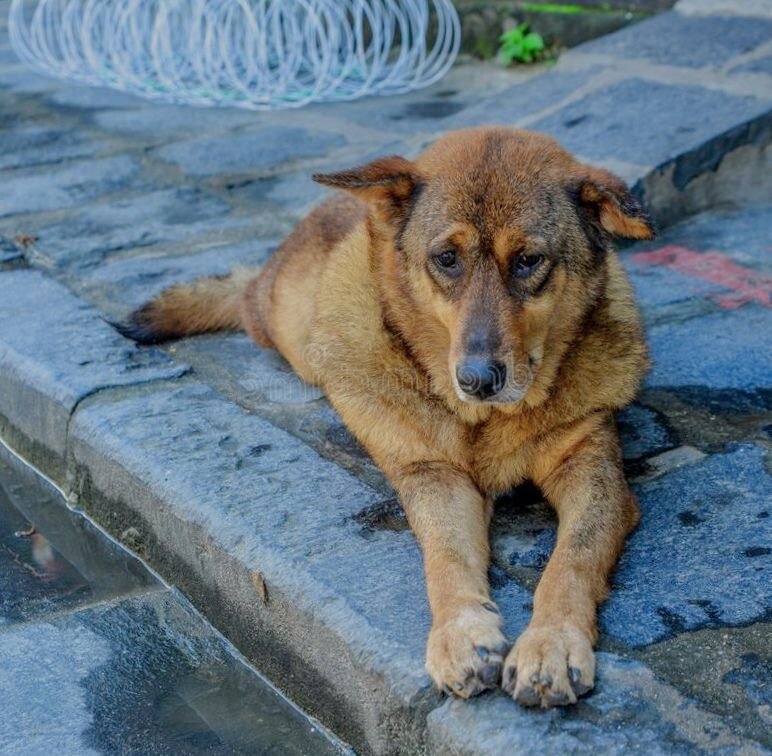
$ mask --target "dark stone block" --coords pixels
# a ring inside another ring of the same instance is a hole
[[[288,162],[325,155],[328,151],[346,145],[346,140],[342,134],[287,126],[266,126],[257,130],[236,132],[226,136],[196,139],[178,142],[156,149],[155,154],[160,158],[178,165],[186,175],[200,177],[222,174],[250,174],[273,169]]]
[[[772,353],[769,349],[769,333],[772,326],[772,310],[755,304],[748,304],[738,310],[726,310],[692,319],[686,322],[666,322],[649,328],[648,337],[653,364],[645,384],[650,387],[699,386],[715,389],[738,389],[751,392],[769,385],[769,377],[772,373]]]
[[[662,65],[718,69],[737,56],[746,54],[769,40],[772,35],[772,20],[764,18],[748,18],[736,16],[683,16],[676,12],[669,12],[594,41],[581,48],[582,52],[599,53],[634,59],[639,58]]]
[[[770,107],[770,101],[729,95],[725,92],[688,85],[669,85],[641,79],[626,79],[599,90],[535,123],[531,127],[554,136],[566,147],[584,157],[600,161],[612,158],[637,165],[661,166],[710,143],[721,135],[765,115]],[[712,148],[711,160],[719,159],[726,152]]]
[[[617,413],[617,424],[622,445],[623,455],[626,460],[634,460],[653,455],[671,448],[676,444],[672,433],[655,411],[639,404],[634,404]]]
[[[139,165],[126,154],[68,164],[41,172],[20,174],[15,173],[5,181],[5,189],[0,199],[0,217],[4,216],[58,209],[67,209],[126,187],[139,175]]]
[[[116,254],[163,243],[180,242],[209,234],[220,234],[229,229],[250,224],[248,218],[234,218],[227,203],[211,194],[195,188],[184,187],[175,189],[165,189],[102,203],[87,205],[68,214],[66,218],[41,224],[27,223],[24,227],[36,236],[36,249],[59,269],[72,275],[95,268],[106,258]]]

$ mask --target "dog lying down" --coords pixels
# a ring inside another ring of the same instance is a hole
[[[580,163],[549,137],[530,132],[490,127],[448,133],[413,162],[394,155],[342,172],[314,176],[315,181],[343,191],[322,203],[300,223],[261,271],[236,270],[229,275],[175,286],[133,313],[123,332],[144,344],[221,329],[244,329],[260,346],[276,348],[304,380],[319,386],[395,488],[423,552],[427,589],[433,620],[426,651],[426,669],[440,690],[464,698],[499,685],[521,705],[550,707],[571,704],[594,686],[596,610],[608,591],[608,577],[638,516],[636,502],[625,481],[613,412],[631,402],[647,367],[647,351],[631,289],[610,240],[614,237],[651,239],[652,223],[621,180],[609,172]],[[535,592],[532,621],[510,650],[502,631],[502,619],[488,592],[489,528],[493,497],[528,479],[537,484],[560,518],[556,545]]]

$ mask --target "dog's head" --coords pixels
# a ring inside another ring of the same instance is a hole
[[[547,136],[503,128],[483,128],[449,133],[433,144],[415,162],[391,156],[348,171],[314,177],[323,184],[353,192],[371,206],[371,216],[392,248],[417,319],[428,318],[446,330],[449,378],[458,397],[466,402],[518,403],[537,380],[544,388],[553,378],[563,354],[604,286],[608,248],[611,237],[651,238],[654,230],[644,211],[620,179],[605,170],[583,165]]]

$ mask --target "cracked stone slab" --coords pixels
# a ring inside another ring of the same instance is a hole
[[[35,236],[34,254],[42,264],[74,276],[92,270],[114,255],[160,244],[191,241],[208,234],[216,239],[230,230],[248,226],[251,221],[246,217],[233,217],[228,203],[208,192],[192,187],[183,187],[155,190],[147,193],[84,206],[69,212],[66,217],[38,222],[31,220],[24,223],[24,232]]]
[[[174,365],[167,356],[156,350],[141,350],[120,335],[102,319],[98,312],[75,297],[63,286],[37,271],[19,270],[0,273],[0,415],[10,427],[37,446],[35,462],[49,473],[57,474],[66,448],[68,422],[72,411],[83,398],[105,387],[126,386],[179,376],[188,370],[184,365]]]
[[[177,165],[186,175],[196,177],[208,177],[224,174],[234,175],[268,171],[282,165],[309,158],[321,157],[332,149],[341,147],[347,143],[343,134],[286,126],[267,126],[258,130],[235,132],[229,135],[180,141],[157,149],[153,153],[161,159]]]
[[[28,125],[17,129],[0,131],[0,169],[12,169],[35,167],[41,165],[58,163],[69,159],[89,157],[108,150],[110,145],[106,142],[71,130],[33,125]]]
[[[596,690],[574,707],[541,711],[522,709],[500,693],[482,695],[470,702],[448,701],[428,716],[430,752],[435,753],[451,753],[457,756],[496,755],[531,752],[586,754],[618,754],[641,753],[661,755],[719,752],[763,753],[761,745],[737,735],[719,718],[659,679],[644,664],[609,653],[599,653]]]
[[[88,754],[109,753],[161,755],[172,753],[199,754],[340,754],[342,749],[236,657],[226,643],[198,618],[176,593],[167,591],[114,603],[107,603],[43,621],[13,627],[0,634],[0,752],[11,755],[53,752]]]
[[[73,281],[73,285],[80,294],[97,303],[101,311],[118,320],[126,318],[131,311],[148,301],[165,289],[177,283],[190,281],[200,277],[226,274],[236,266],[258,267],[265,263],[278,245],[277,241],[256,239],[250,241],[234,243],[213,242],[202,251],[196,250],[181,251],[178,244],[164,254],[155,254],[150,250],[143,254],[103,261],[101,265],[91,268]]]
[[[0,198],[0,217],[11,215],[70,208],[126,187],[138,177],[140,168],[136,161],[127,154],[64,164],[60,167],[46,169],[42,172],[20,174],[15,173],[5,179],[6,190]]]

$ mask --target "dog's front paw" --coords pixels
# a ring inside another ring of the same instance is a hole
[[[490,602],[474,602],[462,606],[442,622],[435,622],[429,635],[427,649],[426,669],[437,687],[450,695],[467,698],[499,685],[504,657],[509,647],[501,630],[501,617],[495,605]]]
[[[591,641],[587,634],[575,627],[542,625],[528,627],[518,639],[505,661],[502,688],[519,703],[525,706],[541,706],[545,708],[567,705],[576,702],[577,698],[594,688],[595,659]]]

